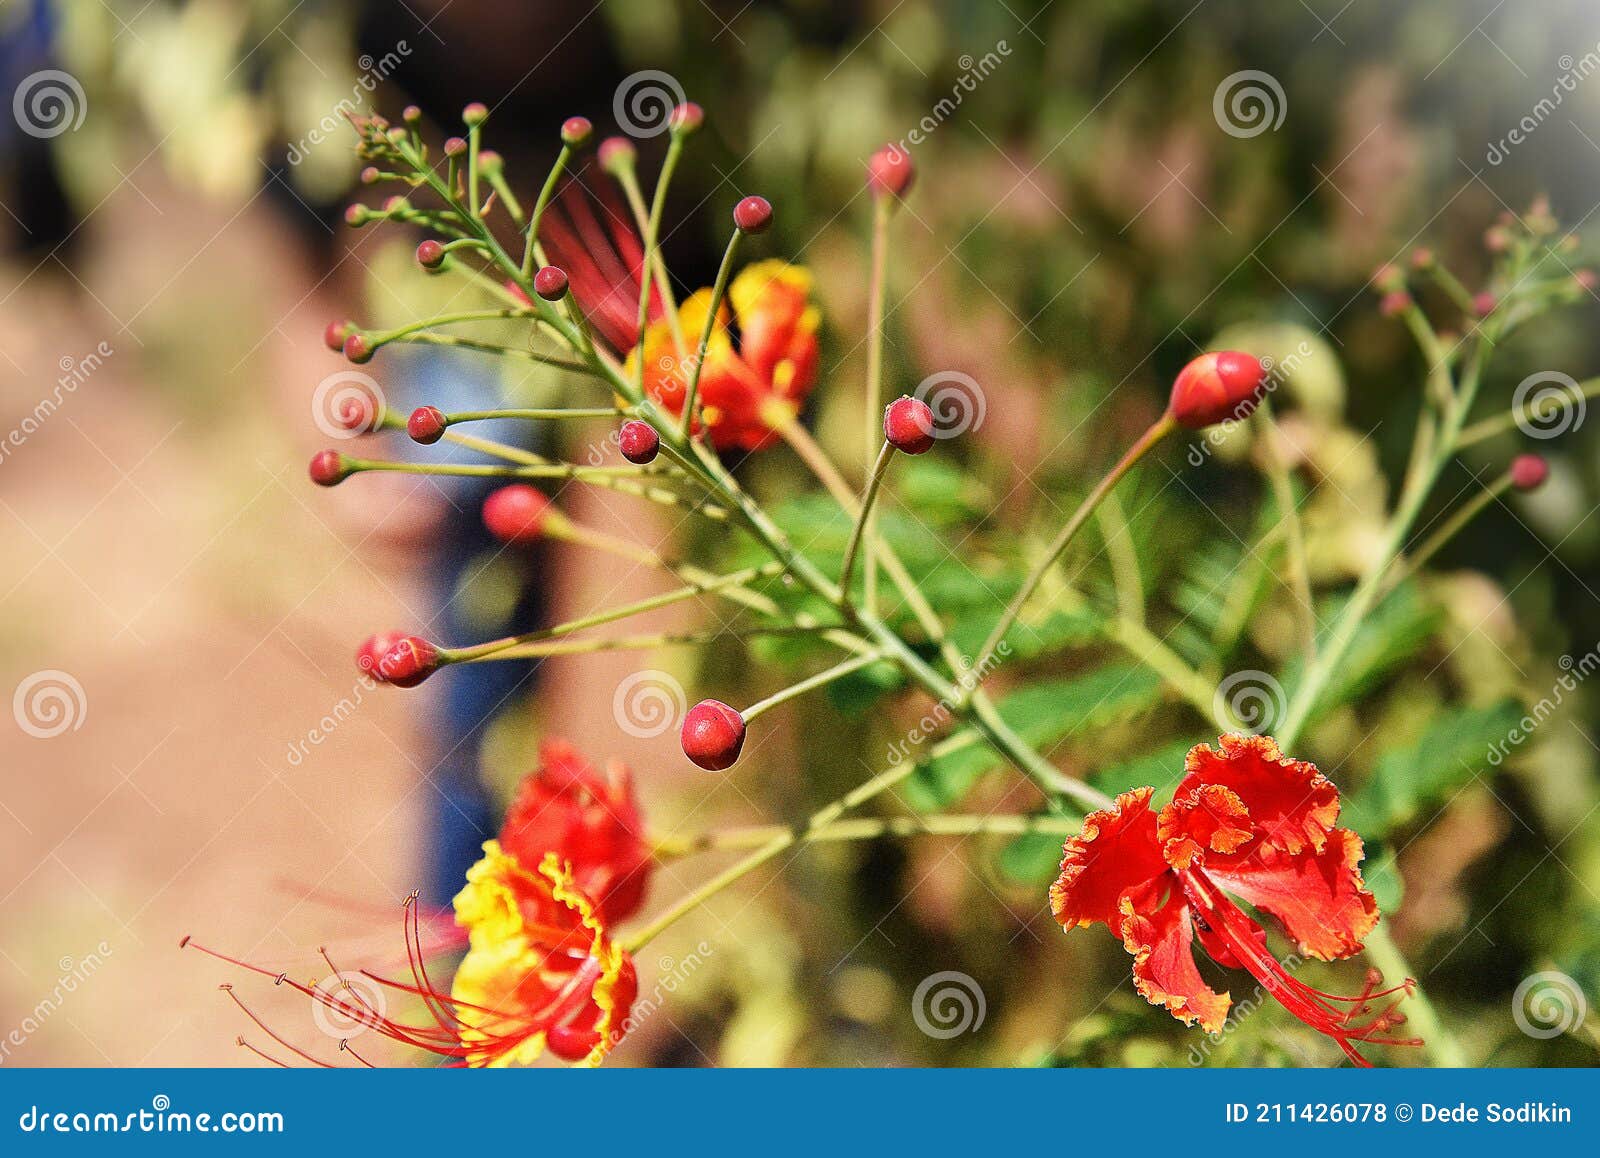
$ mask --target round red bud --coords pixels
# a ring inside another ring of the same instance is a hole
[[[377,666],[375,677],[396,686],[406,688],[413,687],[423,682],[440,666],[437,648],[431,642],[416,636],[404,636],[381,657]]]
[[[353,327],[350,321],[335,321],[327,324],[324,333],[324,342],[329,349],[336,352],[342,352],[345,343]]]
[[[1530,492],[1539,488],[1548,477],[1549,469],[1547,461],[1543,456],[1529,453],[1516,456],[1511,463],[1509,471],[1513,487],[1519,491]]]
[[[560,134],[563,143],[574,148],[579,148],[587,144],[592,137],[593,127],[589,119],[582,116],[572,116],[562,123]]]
[[[718,700],[705,700],[691,708],[685,716],[680,735],[681,745],[686,756],[697,766],[708,771],[720,771],[732,766],[739,759],[746,733],[745,723],[739,712]]]
[[[351,472],[342,455],[337,450],[325,449],[314,455],[310,462],[308,472],[311,480],[319,486],[332,487],[343,481]]]
[[[1436,258],[1433,250],[1427,247],[1417,247],[1412,251],[1410,259],[1412,267],[1418,270],[1426,270],[1431,268],[1435,263]]]
[[[564,270],[556,266],[551,265],[540,268],[534,276],[534,289],[542,299],[552,302],[558,301],[566,294],[569,283],[568,276]]]
[[[1495,295],[1487,290],[1474,295],[1472,302],[1472,310],[1479,317],[1486,317],[1494,311],[1498,303]]]
[[[660,441],[658,433],[649,423],[638,420],[629,420],[620,427],[618,434],[618,446],[624,458],[637,465],[644,465],[650,463],[657,457]]]
[[[381,171],[376,166],[367,166],[361,170],[359,177],[360,182],[365,185],[371,185],[377,183],[382,177]]]
[[[1385,317],[1395,317],[1402,313],[1412,305],[1413,300],[1410,294],[1404,290],[1395,290],[1385,294],[1380,300],[1379,305],[1380,314]]]
[[[432,445],[441,439],[448,425],[447,419],[442,411],[432,405],[424,405],[414,410],[407,419],[407,433],[415,442],[425,445]]]
[[[344,218],[347,225],[353,228],[359,228],[368,223],[373,218],[367,206],[360,204],[352,204],[345,209]]]
[[[903,395],[887,407],[884,413],[883,425],[885,438],[888,443],[904,453],[915,455],[924,453],[932,447],[936,438],[933,412],[922,400]]]
[[[462,116],[463,123],[470,127],[475,127],[481,125],[488,118],[489,110],[483,102],[471,102],[463,109]]]
[[[601,142],[597,154],[600,165],[606,171],[614,174],[631,165],[636,157],[636,148],[629,138],[621,136],[611,136]]]
[[[743,234],[758,234],[763,232],[770,226],[773,213],[772,206],[765,198],[752,195],[739,200],[733,212],[733,218],[736,226]]]
[[[875,152],[868,160],[868,187],[876,195],[887,195],[899,198],[905,196],[914,182],[915,168],[908,152],[894,145],[886,145]]]
[[[668,126],[670,131],[680,134],[691,134],[700,128],[704,120],[704,112],[701,106],[691,100],[676,105],[669,116]]]
[[[357,332],[348,334],[343,346],[343,353],[350,362],[357,364],[362,364],[370,362],[375,353],[368,339],[362,333]]]
[[[441,266],[446,256],[446,252],[442,243],[434,239],[426,239],[419,244],[416,251],[416,258],[419,264],[427,269],[436,269]]]
[[[535,487],[521,482],[503,487],[491,493],[484,502],[482,509],[483,522],[493,536],[505,544],[526,544],[538,541],[542,536],[553,507],[551,500]]]
[[[405,633],[395,630],[375,633],[362,642],[356,653],[356,662],[359,670],[380,679],[378,666],[383,657],[406,637]]]
[[[1230,419],[1240,420],[1248,416],[1258,403],[1267,383],[1268,371],[1256,356],[1238,351],[1220,351],[1201,355],[1186,365],[1175,379],[1169,403],[1169,413],[1181,426],[1196,430]]]

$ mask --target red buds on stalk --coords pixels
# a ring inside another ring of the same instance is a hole
[[[620,427],[618,434],[618,446],[624,458],[637,465],[644,465],[653,461],[659,452],[660,438],[655,428],[648,423],[638,420],[629,420]]]
[[[538,541],[542,536],[553,509],[552,501],[536,488],[523,482],[506,486],[495,491],[488,496],[482,507],[482,518],[486,527],[494,537],[507,544],[526,544]]]
[[[677,105],[669,115],[668,126],[670,131],[680,134],[691,134],[700,128],[704,120],[704,112],[701,106],[694,102],[687,101]]]
[[[417,636],[402,636],[379,660],[374,677],[399,687],[408,688],[420,684],[439,667],[439,656],[435,645]]]
[[[329,349],[335,352],[342,353],[346,341],[350,333],[353,324],[348,321],[329,322],[324,331],[324,342]]]
[[[1546,481],[1549,471],[1548,463],[1541,455],[1529,453],[1516,456],[1511,463],[1509,471],[1513,488],[1524,493],[1536,490]]]
[[[462,116],[463,123],[470,127],[478,127],[487,120],[489,113],[487,106],[481,102],[471,102],[463,109]]]
[[[572,148],[580,148],[587,144],[592,137],[593,127],[589,119],[581,116],[575,116],[567,119],[562,125],[560,135],[563,143]]]
[[[869,158],[867,185],[875,196],[891,196],[902,199],[913,184],[915,176],[915,167],[908,152],[894,145],[886,145],[878,150]]]
[[[1268,378],[1268,370],[1256,356],[1238,351],[1221,351],[1201,355],[1183,368],[1175,379],[1167,411],[1179,425],[1193,431],[1230,419],[1241,420],[1251,413],[1264,393]]]
[[[536,292],[542,299],[552,302],[558,301],[566,294],[569,283],[568,275],[560,268],[552,265],[540,268],[534,276],[534,287]]]
[[[423,445],[432,445],[441,439],[448,425],[445,415],[437,408],[430,405],[418,407],[407,419],[407,433],[416,442]]]
[[[1480,318],[1486,317],[1492,313],[1498,304],[1496,296],[1492,292],[1484,291],[1472,296],[1472,311]]]
[[[711,771],[720,771],[732,766],[739,759],[747,729],[741,714],[728,705],[716,700],[705,700],[691,708],[685,717],[680,736],[683,752],[698,767]]]
[[[337,450],[327,449],[317,453],[310,461],[308,473],[312,481],[320,486],[331,487],[343,481],[351,472],[342,455]]]
[[[886,408],[883,421],[884,435],[887,442],[901,452],[914,455],[922,454],[932,447],[936,438],[933,413],[924,401],[903,395]]]
[[[636,148],[628,138],[620,136],[611,136],[601,142],[597,154],[600,165],[603,170],[614,175],[632,164],[636,156]]]
[[[358,649],[356,655],[357,666],[363,672],[380,679],[379,664],[387,653],[406,638],[405,633],[395,630],[390,630],[377,633],[365,639]]]
[[[1388,318],[1397,317],[1413,304],[1413,300],[1410,294],[1404,290],[1395,290],[1384,294],[1379,303],[1379,311],[1382,316]]]
[[[375,353],[368,339],[360,333],[350,333],[343,344],[343,353],[350,362],[357,364],[363,364],[370,362]]]
[[[441,266],[446,256],[446,252],[442,243],[434,239],[426,239],[419,244],[416,251],[416,259],[421,266],[426,269],[436,269]]]
[[[770,225],[773,213],[772,206],[766,199],[759,196],[748,196],[738,202],[733,212],[733,218],[736,226],[741,233],[753,235],[764,232]]]

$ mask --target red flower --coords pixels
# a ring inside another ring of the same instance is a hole
[[[575,885],[595,902],[596,911],[611,925],[635,913],[643,902],[653,864],[629,770],[617,761],[609,763],[603,776],[568,742],[549,738],[540,745],[538,768],[523,779],[507,814],[500,836],[500,846],[524,865],[538,865],[546,853],[554,852],[569,863]]]
[[[570,868],[554,853],[547,853],[532,871],[490,840],[454,902],[456,922],[465,932],[468,949],[447,992],[437,987],[425,959],[450,943],[424,948],[423,923],[413,896],[405,905],[405,935],[411,978],[393,979],[365,970],[343,973],[323,954],[334,974],[324,982],[310,983],[205,948],[186,938],[181,943],[298,991],[332,1013],[336,1021],[355,1027],[350,1037],[368,1030],[394,1041],[447,1059],[453,1066],[496,1067],[533,1062],[547,1049],[561,1060],[597,1065],[623,1036],[638,986],[632,957],[613,940],[591,901],[574,883]],[[275,1043],[311,1065],[332,1065],[274,1031],[235,995],[235,1001]],[[389,1015],[382,990],[420,999],[422,1014],[406,1019]],[[348,1037],[338,1044],[362,1065],[371,1066]],[[271,1063],[287,1064],[241,1038],[240,1042]]]
[[[638,314],[644,256],[642,243],[630,220],[626,206],[606,181],[593,182],[593,198],[585,193],[575,180],[565,185],[540,222],[540,239],[550,263],[566,272],[570,292],[596,332],[619,354],[634,348],[638,340]],[[648,317],[652,321],[662,316],[664,306],[656,287],[652,285]]]
[[[1268,737],[1229,735],[1220,740],[1220,752],[1201,744],[1191,751],[1173,802],[1156,813],[1148,786],[1120,794],[1113,807],[1087,816],[1082,833],[1066,841],[1060,876],[1051,889],[1052,909],[1065,929],[1101,922],[1118,935],[1132,957],[1136,988],[1147,1000],[1212,1033],[1221,1031],[1232,1000],[1212,990],[1201,976],[1193,952],[1195,938],[1218,965],[1246,970],[1297,1018],[1329,1037],[1357,1064],[1369,1065],[1352,1043],[1419,1044],[1388,1036],[1404,1019],[1392,1002],[1374,1014],[1369,1004],[1412,985],[1377,991],[1377,976],[1355,997],[1338,997],[1304,985],[1268,952],[1264,929],[1235,903],[1235,898],[1276,919],[1304,955],[1327,961],[1355,954],[1379,917],[1357,867],[1364,853],[1358,835],[1335,825],[1341,806],[1337,790],[1311,763],[1286,758]]]

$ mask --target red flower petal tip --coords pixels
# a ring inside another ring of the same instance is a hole
[[[496,539],[509,544],[522,544],[535,542],[543,536],[553,510],[553,505],[550,499],[533,486],[519,483],[500,488],[489,495],[483,504],[482,515],[485,526]]]
[[[1169,404],[1169,414],[1183,427],[1196,430],[1230,419],[1239,420],[1248,417],[1259,401],[1267,386],[1268,370],[1255,355],[1237,351],[1221,351],[1202,355],[1185,366],[1175,379]]]
[[[936,438],[934,416],[929,406],[924,401],[903,395],[886,408],[883,421],[884,435],[887,442],[903,453],[917,455],[924,453],[932,447]]]
[[[720,771],[731,767],[739,758],[746,735],[746,725],[740,713],[728,705],[716,700],[705,700],[691,708],[685,717],[680,736],[682,748],[686,756],[697,766],[708,771]]]

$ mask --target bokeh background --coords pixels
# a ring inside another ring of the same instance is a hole
[[[575,555],[506,557],[481,541],[472,489],[398,477],[315,491],[303,463],[322,443],[312,396],[342,363],[321,344],[328,320],[406,318],[428,302],[403,231],[349,231],[339,221],[358,172],[349,133],[318,128],[344,103],[393,116],[413,101],[446,133],[469,99],[492,106],[491,142],[530,193],[553,156],[559,121],[580,112],[609,132],[631,79],[655,69],[710,113],[671,199],[666,250],[685,286],[709,284],[732,202],[761,191],[779,208],[769,249],[813,268],[827,325],[816,417],[821,438],[854,453],[852,390],[863,374],[865,156],[921,126],[918,187],[897,234],[888,358],[891,386],[954,369],[985,385],[978,482],[1003,510],[1027,510],[1104,461],[1103,437],[1061,439],[1115,395],[1137,421],[1195,349],[1228,329],[1317,351],[1294,394],[1327,435],[1319,466],[1343,500],[1307,504],[1331,578],[1358,569],[1408,445],[1422,367],[1401,326],[1380,318],[1367,282],[1375,266],[1428,243],[1471,284],[1486,271],[1485,226],[1546,194],[1562,222],[1593,234],[1600,185],[1600,17],[1585,0],[895,2],[350,0],[0,0],[0,435],[0,694],[49,674],[68,722],[0,727],[0,1065],[256,1064],[234,1041],[249,1025],[215,988],[228,971],[176,946],[185,934],[310,978],[319,944],[382,963],[398,951],[399,899],[414,887],[443,900],[469,846],[542,735],[560,733],[635,768],[649,814],[684,829],[802,814],[813,784],[850,783],[876,724],[808,704],[782,716],[783,738],[714,789],[685,766],[671,733],[645,738],[617,726],[613,691],[639,665],[668,670],[689,687],[754,678],[701,655],[571,657],[401,694],[362,686],[350,654],[369,631],[401,625],[460,639],[581,602],[602,578],[619,599],[652,587]],[[1144,1006],[1109,940],[1059,935],[1039,886],[1019,884],[991,843],[918,841],[813,849],[754,877],[652,945],[644,987],[677,977],[660,1010],[616,1054],[620,1064],[1190,1064],[1194,1036]],[[1594,1013],[1546,1040],[1517,1031],[1510,1009],[1520,981],[1556,969],[1600,1001],[1600,857],[1593,689],[1579,688],[1503,768],[1476,768],[1403,834],[1396,934],[1475,1062],[1594,1064]],[[1355,778],[1439,699],[1540,698],[1600,637],[1595,429],[1581,426],[1545,450],[1555,473],[1539,496],[1493,507],[1446,553],[1442,608],[1378,738],[1350,724],[1346,759]],[[1518,335],[1485,391],[1503,402],[1530,371],[1591,375],[1600,360],[1593,298]],[[369,366],[392,405],[517,396],[528,376],[461,360],[398,358]],[[919,1031],[908,1004],[920,980],[941,969],[977,979],[984,1024],[947,1040]],[[1215,1064],[1329,1061],[1274,1012],[1252,1019],[1211,1052]],[[1215,101],[1228,77],[1265,73],[1271,125],[1229,131]],[[43,69],[70,77],[68,124],[29,125],[22,92]],[[1053,755],[1086,772],[1147,723],[1114,719]],[[1198,539],[1237,487],[1226,461],[1188,481]],[[637,533],[639,511],[574,489],[562,501],[595,524]],[[707,860],[670,865],[653,884],[658,905],[704,877]],[[1517,446],[1492,441],[1445,490],[1461,495]],[[284,1031],[315,1038],[308,1010],[257,995]]]

